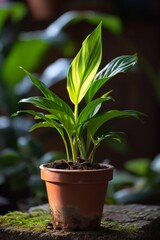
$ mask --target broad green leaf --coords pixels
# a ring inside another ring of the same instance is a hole
[[[37,97],[30,97],[26,99],[22,99],[20,102],[30,103],[39,108],[49,112],[52,113],[52,120],[53,118],[57,120],[63,125],[67,132],[70,132],[72,135],[73,130],[74,118],[72,111],[68,113],[68,109],[70,109],[71,108],[66,108],[64,109],[59,103],[59,105],[51,100],[45,98],[40,96],[35,96]],[[51,119],[51,115],[50,118],[48,119]]]
[[[69,153],[67,143],[64,135],[63,126],[57,122],[52,119],[48,118],[45,114],[31,110],[22,110],[20,111],[15,112],[17,113],[12,114],[12,116],[16,116],[21,113],[27,113],[32,115],[36,118],[38,119],[42,119],[45,123],[45,127],[46,127],[48,123],[48,127],[49,126],[56,129],[59,133],[60,134],[63,141],[66,149],[67,158],[69,161]],[[30,132],[32,129],[32,131],[39,127],[41,125],[33,125],[33,127],[31,127]]]
[[[128,55],[120,56],[114,59],[104,67],[101,71],[97,73],[95,78],[90,87],[86,95],[86,98],[87,102],[91,101],[91,100],[99,89],[112,77],[119,73],[124,73],[132,69],[133,67],[137,62],[137,55],[135,54],[133,55]]]
[[[87,126],[88,131],[91,136],[93,137],[95,133],[103,124],[112,119],[117,118],[132,117],[139,118],[139,116],[143,116],[141,115],[143,114],[137,111],[131,110],[122,111],[118,110],[110,110],[110,111],[100,114],[92,119],[90,121]]]
[[[94,116],[98,112],[100,108],[102,103],[111,99],[113,99],[109,96],[106,96],[109,94],[107,94],[105,95],[100,98],[98,98],[88,103],[86,106],[81,112],[79,116],[77,125],[81,128],[85,122],[87,122],[88,119]]]
[[[25,41],[21,40],[17,41],[7,56],[2,66],[2,75],[5,80],[10,86],[14,86],[16,84],[21,81],[24,76],[24,73],[17,68],[21,65],[29,71],[34,72],[35,70],[43,60],[45,54],[49,47],[48,43],[41,40],[36,39],[32,39],[32,40]]]
[[[61,104],[53,101],[49,99],[48,99],[40,96],[36,96],[34,97],[30,97],[25,99],[21,99],[20,102],[25,103],[30,103],[37,107],[51,112],[52,113],[57,112],[55,111],[63,112],[61,113],[66,114],[71,120],[73,124],[74,118],[73,113],[70,108],[68,105],[68,107],[64,108],[63,105],[63,103]],[[67,106],[67,104],[65,105]],[[60,100],[61,102],[61,99]]]
[[[64,111],[69,114],[71,118],[73,114],[73,113],[71,108],[70,108],[68,104],[67,104],[60,98],[55,94],[41,81],[35,77],[27,71],[21,67],[22,69],[28,76],[33,83],[42,93],[47,99],[52,101],[54,102],[62,108],[63,110]]]
[[[67,84],[67,88],[70,98],[73,103],[77,105],[82,99],[85,95],[89,88],[96,74],[101,61],[102,52],[101,33],[101,24],[99,24],[99,25],[84,41],[81,49],[77,55],[74,59],[72,63],[68,73]]]
[[[112,77],[117,74],[120,73],[128,72],[129,70],[133,68],[133,67],[137,62],[137,55],[135,54],[133,55],[128,55],[120,56],[114,59],[108,64],[99,72],[97,73],[95,81],[97,79]]]
[[[63,133],[62,125],[55,121],[49,118],[47,118],[45,114],[31,110],[21,110],[11,115],[14,117],[20,114],[21,113],[27,113],[35,117],[35,118],[44,120],[46,123],[50,124],[50,128],[52,125],[52,127],[57,129],[58,130],[60,134],[64,134]]]
[[[150,165],[150,159],[146,158],[136,158],[138,159],[134,159],[127,161],[124,165],[125,169],[132,173],[133,173],[139,176],[147,176],[149,171]]]
[[[39,128],[45,127],[49,127],[53,128],[55,122],[52,122],[52,124],[48,122],[38,122],[40,123],[36,123],[31,127],[30,132],[31,132]],[[56,125],[55,128],[57,127]]]

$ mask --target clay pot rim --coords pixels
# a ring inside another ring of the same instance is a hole
[[[88,172],[99,172],[108,171],[112,169],[113,169],[115,168],[111,165],[109,164],[105,164],[101,163],[103,164],[99,163],[101,164],[99,165],[107,168],[98,169],[86,170],[74,170],[62,169],[58,169],[50,168],[43,166],[46,164],[42,164],[38,167],[41,169],[45,170],[45,169],[52,172],[58,172],[56,173],[60,172],[64,173],[69,172],[69,173],[78,172],[85,172],[83,173]]]

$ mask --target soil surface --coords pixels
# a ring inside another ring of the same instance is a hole
[[[56,169],[73,170],[88,170],[101,169],[106,168],[106,166],[102,166],[98,163],[91,164],[91,162],[82,160],[83,159],[77,159],[79,160],[75,163],[71,161],[69,162],[65,160],[57,160],[53,162],[45,164],[44,166],[50,168]]]

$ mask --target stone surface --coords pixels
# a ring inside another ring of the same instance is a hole
[[[83,232],[65,233],[62,231],[54,231],[51,226],[51,217],[45,204],[44,208],[42,207],[33,209],[28,213],[12,212],[0,217],[0,240],[42,240],[84,240],[139,240],[160,240],[160,206],[149,206],[139,205],[133,204],[135,205],[105,205],[100,230],[93,232]]]

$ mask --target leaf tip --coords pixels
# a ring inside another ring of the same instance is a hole
[[[22,66],[18,66],[20,67],[18,68],[23,70],[23,67]]]
[[[16,113],[11,114],[11,117],[16,117],[18,114],[18,112],[14,112]]]

